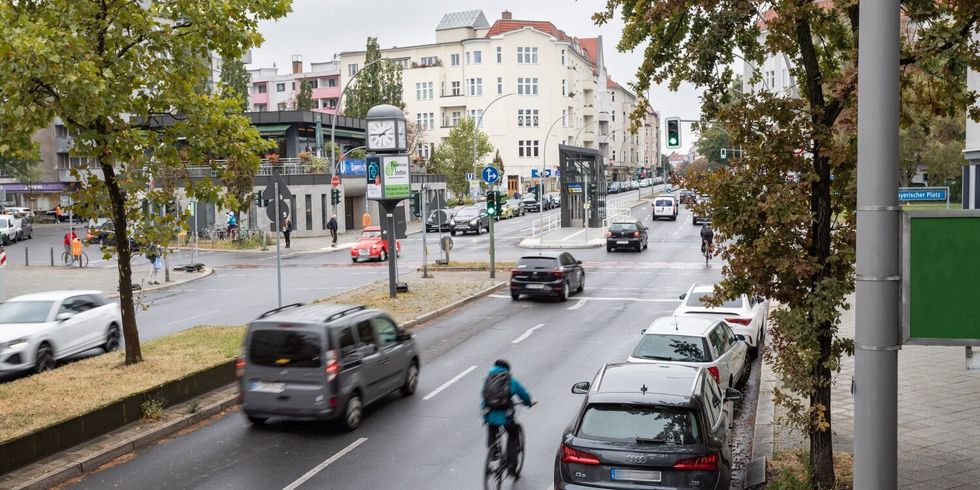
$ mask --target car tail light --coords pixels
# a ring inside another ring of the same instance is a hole
[[[707,369],[716,382],[720,384],[720,376],[718,367],[714,366],[709,366]]]
[[[512,270],[511,273],[511,277],[517,277],[518,273],[518,271],[516,270]]]
[[[678,470],[701,471],[718,471],[719,454],[715,453],[714,453],[693,458],[685,459],[678,461],[674,464],[673,469]]]
[[[561,461],[564,463],[571,463],[591,465],[598,465],[600,462],[596,456],[573,448],[567,444],[563,444],[561,450]]]
[[[638,231],[634,232],[633,235],[634,237],[638,237],[640,236],[640,232]]]
[[[236,376],[240,378],[244,375],[245,365],[246,367],[246,362],[244,356],[239,356],[236,360],[235,364]]]
[[[557,279],[559,279],[563,278],[564,274],[562,270],[559,269],[552,272],[553,276]]]
[[[338,350],[328,350],[327,353],[327,364],[325,369],[327,376],[327,381],[332,382],[336,377],[339,372],[339,367]]]
[[[725,322],[733,323],[745,326],[751,325],[750,324],[752,320],[751,318],[725,318]]]

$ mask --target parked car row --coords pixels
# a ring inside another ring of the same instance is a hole
[[[556,193],[545,193],[543,199],[543,203],[538,200],[534,195],[527,195],[522,200],[522,206],[526,212],[538,212],[544,210],[556,209],[560,207],[560,194],[555,192]]]
[[[33,219],[32,215],[26,214],[0,214],[0,243],[5,246],[18,241],[33,238]],[[12,208],[6,208],[8,211]]]

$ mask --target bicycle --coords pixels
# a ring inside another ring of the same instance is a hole
[[[713,253],[713,244],[707,240],[703,240],[702,245],[701,251],[705,258],[705,266],[708,267],[710,258]]]
[[[65,266],[73,266],[77,260],[80,268],[88,267],[89,259],[87,255],[83,250],[80,255],[76,256],[67,251],[62,252],[62,261]]]
[[[502,426],[497,432],[494,442],[488,449],[484,472],[484,490],[500,489],[504,480],[507,469],[507,460],[503,440],[506,429]],[[510,473],[515,480],[519,478],[524,463],[524,434],[522,426],[517,423],[515,418],[514,424],[517,428],[516,433],[517,437],[516,452],[514,456],[514,468]],[[514,406],[515,416],[517,405]],[[532,402],[532,407],[538,402]]]

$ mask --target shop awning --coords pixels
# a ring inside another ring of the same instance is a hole
[[[284,136],[290,125],[287,124],[283,125],[276,125],[258,126],[256,127],[259,132],[261,136]]]
[[[342,137],[356,139],[364,139],[365,135],[364,131],[355,130],[339,129],[335,129],[335,137]],[[329,141],[330,135],[330,130],[329,126],[323,128],[324,139]]]

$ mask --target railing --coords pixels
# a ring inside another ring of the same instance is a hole
[[[543,235],[545,233],[561,227],[561,214],[559,211],[548,216],[542,216],[542,217],[532,221],[531,234],[532,238],[537,236],[539,234]]]

